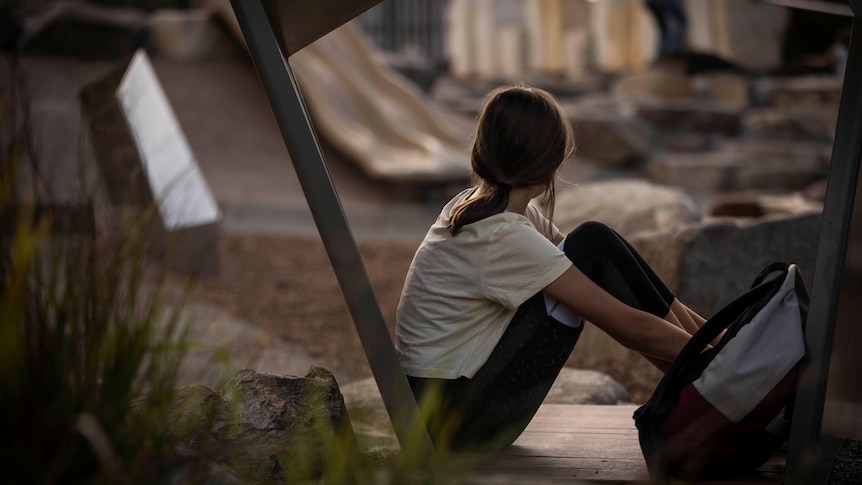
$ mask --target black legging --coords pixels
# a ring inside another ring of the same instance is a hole
[[[446,379],[430,379],[407,376],[419,404],[426,400],[435,403],[433,409],[423,407],[423,412],[430,435],[438,447],[461,450],[496,449],[510,445],[521,433],[535,414],[569,356],[582,330],[561,324],[547,315],[541,291],[521,305],[486,362],[472,378]],[[601,287],[625,303],[661,317],[666,315],[674,296],[630,245],[617,233],[601,223],[589,222],[578,227],[567,236],[563,250],[576,266]]]
[[[629,305],[663,318],[668,312],[674,297],[661,280],[630,244],[614,230],[599,222],[586,222],[570,233],[564,244],[564,252],[577,267],[594,282],[618,299]]]

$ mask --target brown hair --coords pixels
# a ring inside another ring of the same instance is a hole
[[[496,88],[488,94],[484,107],[478,116],[478,125],[471,152],[471,162],[474,184],[483,186],[483,190],[472,197],[459,203],[452,209],[449,228],[455,236],[463,226],[504,211],[508,204],[510,190],[514,187],[546,186],[545,196],[552,214],[554,199],[554,177],[559,166],[574,150],[574,138],[569,120],[551,94],[539,88],[522,85]]]

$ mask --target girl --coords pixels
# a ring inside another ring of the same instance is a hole
[[[496,448],[510,445],[530,422],[573,348],[583,327],[580,316],[564,323],[549,314],[544,298],[554,298],[626,346],[639,352],[664,371],[704,320],[679,302],[629,244],[614,231],[599,223],[585,223],[566,237],[528,202],[543,193],[552,214],[554,198],[554,177],[559,166],[574,150],[573,134],[567,118],[549,92],[533,87],[515,85],[491,91],[479,116],[471,157],[475,186],[458,194],[445,206],[418,249],[409,270],[397,312],[396,343],[398,354],[436,447],[459,449]]]

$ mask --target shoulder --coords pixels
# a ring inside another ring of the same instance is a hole
[[[558,228],[537,209],[532,205],[528,205],[525,212],[525,216],[539,233],[544,237],[551,241],[554,241],[562,237]]]
[[[540,235],[530,220],[523,215],[511,212],[503,212],[486,217],[483,219],[467,225],[462,228],[462,232],[471,233],[476,239],[484,239],[492,241],[501,238]]]
[[[535,246],[543,246],[547,245],[558,251],[535,223],[527,217],[519,214],[509,213],[499,214],[501,220],[493,227],[492,238],[498,244],[518,246],[524,245]]]

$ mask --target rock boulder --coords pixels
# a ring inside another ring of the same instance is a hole
[[[313,367],[304,378],[258,373],[252,370],[242,370],[217,393],[203,386],[190,386],[180,390],[172,405],[172,420],[182,436],[181,444],[200,455],[213,466],[225,467],[243,483],[283,483],[293,478],[313,478],[319,475],[328,459],[344,459],[334,453],[350,453],[353,449],[354,437],[344,402],[335,379],[325,369]]]
[[[677,99],[655,100],[642,99],[631,102],[631,108],[638,118],[647,122],[661,132],[680,132],[713,133],[724,135],[733,135],[739,132],[744,107],[735,102],[707,99]]]
[[[645,171],[649,179],[657,183],[662,183],[704,192],[720,192],[744,190],[765,190],[790,192],[803,189],[826,175],[830,158],[830,147],[819,142],[787,141],[780,143],[764,140],[742,140],[725,143],[720,150],[706,153],[668,153],[651,159]]]
[[[820,212],[809,212],[795,215],[765,217],[754,220],[710,220],[690,226],[673,228],[661,232],[643,233],[631,239],[632,244],[680,300],[705,317],[709,317],[722,306],[746,291],[761,269],[772,262],[781,261],[798,264],[810,288],[810,278],[813,274],[820,228]]]
[[[672,227],[693,223],[701,220],[701,212],[694,200],[678,189],[658,185],[637,179],[618,179],[585,183],[559,193],[555,204],[554,223],[566,234],[581,223],[591,220],[603,222],[627,237],[642,231],[664,230]]]
[[[652,150],[652,143],[643,122],[621,112],[613,102],[591,102],[587,103],[579,102],[576,103],[564,103],[562,107],[570,119],[574,131],[578,154],[599,164],[617,167],[630,165],[648,156]]]
[[[815,141],[831,144],[834,138],[836,123],[836,114],[828,109],[820,108],[797,109],[789,107],[781,108],[762,108],[749,110],[743,117],[743,130],[749,137],[767,140],[792,140]]]

